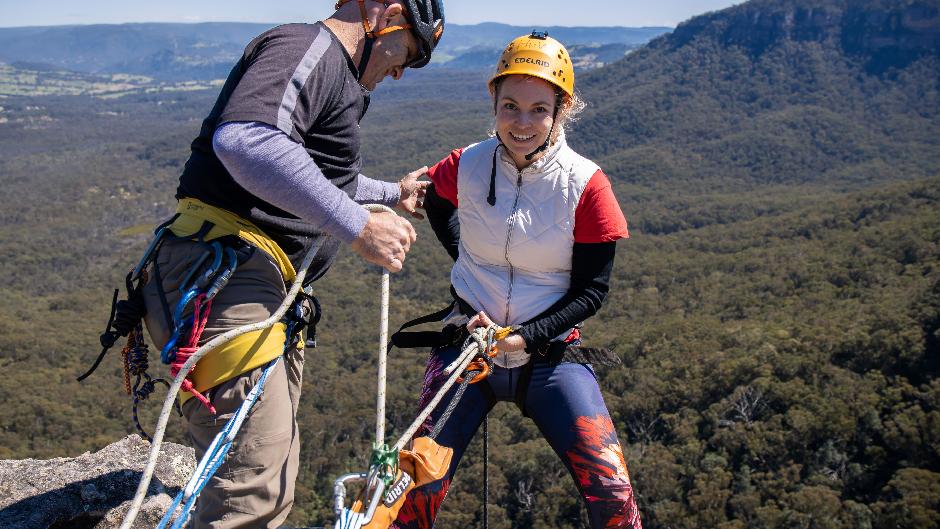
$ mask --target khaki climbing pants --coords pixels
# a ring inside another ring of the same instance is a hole
[[[261,395],[239,431],[225,462],[200,494],[190,527],[194,529],[233,529],[278,528],[283,524],[292,506],[299,461],[299,434],[296,420],[304,359],[302,350],[290,349],[270,374]],[[276,311],[287,294],[279,270],[263,252],[248,247],[239,251],[247,254],[226,287],[214,299],[210,316],[200,344],[227,330],[266,319]],[[208,390],[207,395],[218,413],[214,416],[196,399],[189,399],[183,406],[184,422],[197,457],[201,459],[217,433],[223,428],[261,376],[264,365],[232,378]],[[189,241],[166,241],[156,258],[166,299],[172,312],[180,296],[178,289],[180,283],[205,250],[199,244]],[[145,322],[155,345],[161,348],[171,336],[159,298],[152,269],[150,280],[143,290],[148,313]]]

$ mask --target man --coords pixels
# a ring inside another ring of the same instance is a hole
[[[161,347],[171,340],[185,341],[173,313],[184,290],[206,269],[206,256],[223,255],[238,266],[228,283],[211,301],[203,333],[191,339],[201,344],[229,329],[268,318],[284,300],[287,286],[306,251],[317,241],[324,243],[308,273],[309,282],[324,274],[342,243],[348,244],[361,258],[395,272],[400,271],[416,234],[409,221],[390,213],[367,213],[359,204],[376,202],[398,207],[417,217],[427,183],[416,180],[424,171],[413,172],[394,185],[361,176],[359,122],[368,107],[369,94],[385,77],[401,78],[405,68],[425,66],[443,31],[443,0],[340,0],[332,17],[315,24],[291,24],[271,29],[253,40],[229,76],[191,149],[177,192],[178,213],[156,257],[143,291],[147,309],[146,323],[155,344]],[[204,357],[189,375],[194,390],[182,406],[186,426],[199,458],[256,382],[269,361],[284,354],[266,383],[264,393],[240,431],[228,459],[199,497],[192,528],[279,528],[292,506],[298,463],[299,438],[295,417],[299,398],[303,360],[303,349],[285,348],[286,326],[280,323],[271,329],[244,335]],[[187,348],[175,350],[179,364]],[[194,312],[189,304],[179,320]],[[183,324],[184,335],[197,324]]]

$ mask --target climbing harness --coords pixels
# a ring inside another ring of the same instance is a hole
[[[525,417],[525,402],[534,366],[542,363],[557,364],[562,362],[587,363],[594,365],[616,366],[621,364],[620,357],[608,349],[582,347],[580,340],[580,324],[567,341],[554,340],[532,353],[530,361],[523,367],[514,400]],[[422,324],[442,321],[458,307],[461,313],[470,314],[476,312],[458,296],[452,286],[451,291],[454,301],[442,309],[406,322],[393,334],[388,348],[442,347],[458,344],[467,334],[466,327],[448,324],[440,331],[404,331],[409,328]],[[469,382],[460,377],[456,381],[461,384],[453,398],[451,404],[438,421],[429,437],[436,438],[466,388],[465,383],[475,383],[486,377],[493,366],[491,353],[475,359],[467,367]],[[483,433],[483,452],[482,525],[484,529],[488,526],[488,507],[489,489],[488,484],[489,438],[488,417],[484,416],[482,425]],[[494,342],[504,338],[509,334],[518,330],[518,325],[499,329],[493,336]],[[346,475],[337,480],[337,484],[343,479],[353,479],[358,475]],[[450,385],[445,385],[442,392],[446,392]],[[337,487],[335,492],[345,493]],[[432,403],[431,410],[436,406]]]
[[[292,278],[291,287],[279,308],[267,320],[232,329],[217,336],[198,348],[198,337],[205,325],[212,298],[230,277],[237,259],[232,260],[229,253],[213,248],[213,261],[210,268],[218,270],[222,261],[220,254],[226,253],[230,266],[219,272],[213,272],[215,280],[206,280],[206,274],[198,275],[194,284],[208,286],[205,291],[186,289],[177,306],[175,323],[183,313],[179,305],[192,301],[194,305],[190,335],[184,348],[165,347],[161,355],[170,361],[175,377],[169,388],[153,439],[149,458],[134,498],[120,529],[130,529],[142,505],[155,469],[170,413],[176,400],[176,395],[188,381],[187,376],[201,358],[240,336],[269,328],[286,319],[287,323],[285,350],[299,345],[299,332],[305,327],[313,328],[320,316],[320,306],[310,293],[310,287],[303,287],[306,275],[317,253],[328,239],[324,237],[316,240],[306,253],[299,269],[295,271],[286,260],[283,266],[290,267],[286,272],[282,267],[282,275]],[[178,529],[185,525],[199,495],[208,482],[222,464],[242,424],[262,392],[269,374],[280,360],[279,356],[269,362],[257,383],[234,415],[213,440],[186,487],[179,493],[158,527],[163,529],[172,521],[172,529]],[[178,342],[182,329],[187,326],[175,324],[173,335]],[[304,302],[311,302],[312,316],[304,317]],[[371,211],[393,211],[385,206],[364,206]],[[209,207],[203,204],[191,202],[182,207]],[[197,270],[195,266],[188,276],[193,278]],[[174,514],[178,507],[182,509],[174,520]],[[387,271],[382,281],[387,285]],[[219,281],[223,274],[228,275],[223,281]],[[200,232],[207,231],[204,224]]]
[[[158,383],[170,388],[170,384],[165,379],[152,377],[149,373],[149,350],[143,338],[142,320],[146,312],[142,291],[149,278],[147,266],[153,264],[154,279],[159,281],[160,273],[155,257],[166,240],[192,240],[206,247],[208,251],[200,256],[187,274],[180,287],[181,296],[171,317],[163,290],[158,289],[165,317],[172,331],[171,337],[161,351],[161,361],[170,366],[170,375],[175,377],[184,363],[195,350],[207,322],[213,298],[227,283],[237,267],[238,259],[235,250],[216,241],[206,242],[205,237],[214,225],[206,220],[195,233],[187,236],[172,235],[169,229],[179,216],[178,214],[156,228],[154,238],[139,263],[125,278],[128,299],[117,301],[119,290],[115,290],[108,324],[100,339],[103,349],[92,367],[77,380],[82,381],[96,370],[108,349],[122,336],[127,336],[127,342],[122,351],[125,391],[133,397],[133,420],[136,428],[143,438],[153,441],[139,422],[138,405],[154,392]],[[215,410],[207,398],[195,388],[191,380],[186,379],[181,389],[190,393],[214,414]],[[184,344],[180,345],[180,337],[188,328],[188,335]],[[193,314],[184,318],[184,313],[192,305]],[[129,379],[136,377],[133,388]],[[212,260],[206,265],[210,255]],[[181,412],[177,404],[177,413]]]
[[[144,470],[134,498],[120,529],[128,529],[132,527],[142,505],[155,469],[170,413],[176,400],[176,395],[180,390],[189,372],[203,356],[239,336],[271,327],[282,320],[292,307],[297,314],[298,299],[306,300],[310,293],[301,294],[303,281],[314,257],[325,239],[321,239],[309,249],[297,271],[290,289],[280,307],[267,320],[232,329],[215,337],[191,353],[181,365],[168,391],[153,438],[148,462]],[[222,463],[242,423],[263,389],[263,382],[259,378],[259,382],[236,413],[214,440],[187,486],[175,500],[168,516],[172,515],[177,506],[183,505],[184,510],[171,527],[182,527],[201,490]],[[279,357],[269,363],[262,375],[263,381],[278,362]],[[287,336],[291,344],[296,344],[296,337]]]
[[[126,300],[118,300],[120,290],[116,288],[113,294],[109,319],[105,329],[99,338],[102,350],[90,369],[76,379],[81,382],[92,374],[99,366],[108,350],[115,344],[120,337],[127,337],[126,343],[122,350],[122,360],[124,371],[124,386],[126,393],[133,397],[132,416],[136,429],[144,439],[152,441],[140,422],[138,411],[140,402],[147,399],[155,390],[158,383],[169,388],[170,384],[164,378],[154,378],[148,373],[149,363],[149,350],[143,338],[142,320],[146,312],[142,292],[142,288],[149,278],[145,268],[151,263],[163,242],[165,232],[178,216],[176,215],[156,228],[155,236],[137,266],[125,276]],[[131,377],[136,377],[132,386]]]

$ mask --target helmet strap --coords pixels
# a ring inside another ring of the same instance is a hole
[[[548,148],[554,128],[560,106],[563,100],[562,94],[556,90],[556,102],[552,117],[552,124],[545,142],[537,149],[525,156],[525,160],[529,161],[538,154]],[[497,130],[495,135],[498,142],[493,154],[487,202],[490,206],[495,206],[496,201],[495,188],[496,162],[496,158],[499,147],[503,142]],[[494,101],[494,114],[496,110],[496,104]]]
[[[363,52],[357,67],[357,81],[361,81],[371,56],[373,46],[378,37],[398,31],[412,28],[412,24],[405,24],[394,26],[389,26],[377,32],[372,27],[369,21],[365,5],[365,0],[356,0],[358,4],[361,16],[363,29],[365,34],[365,39]],[[353,0],[338,0],[334,8],[338,10],[343,5]],[[387,0],[376,0],[387,7],[391,3]]]
[[[489,188],[487,199],[487,203],[491,206],[495,206],[496,201],[495,190],[496,161],[497,153],[500,145],[502,145],[502,141],[497,131],[496,136],[498,142],[494,150],[491,168]]]
[[[363,52],[358,65],[357,66],[357,82],[361,80],[364,74],[369,61],[374,43],[376,39],[374,36],[370,36],[367,32],[365,39]]]

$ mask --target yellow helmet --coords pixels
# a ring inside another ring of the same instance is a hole
[[[515,74],[528,75],[543,79],[559,88],[570,97],[574,97],[574,78],[573,65],[566,49],[559,41],[548,36],[547,32],[534,31],[529,35],[522,36],[511,41],[503,52],[496,66],[496,71],[489,81],[490,92],[494,91],[494,82],[501,77]]]

